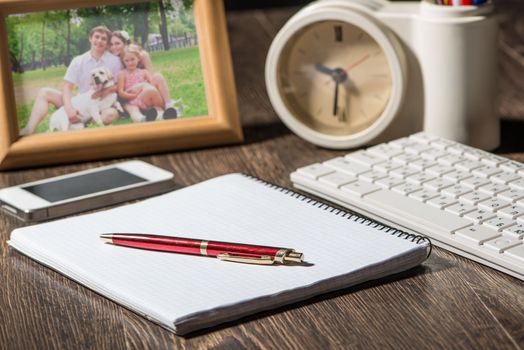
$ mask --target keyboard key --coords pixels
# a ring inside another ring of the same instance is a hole
[[[459,198],[461,202],[472,205],[475,205],[481,201],[485,200],[490,198],[490,196],[484,193],[482,193],[477,191],[473,191],[460,196]]]
[[[405,178],[418,173],[418,171],[412,168],[406,167],[402,167],[394,169],[389,173],[393,176],[401,178]]]
[[[376,181],[377,180],[384,178],[388,176],[387,173],[382,172],[373,170],[359,175],[359,179],[364,181],[372,183]]]
[[[477,161],[479,161],[483,158],[489,154],[479,149],[478,149],[470,147],[466,147],[465,151],[464,151],[463,155],[465,158]]]
[[[318,163],[316,163],[311,165],[297,169],[297,172],[311,179],[317,180],[315,179],[317,179],[321,176],[329,174],[334,172],[334,170],[330,168],[324,166]]]
[[[396,156],[392,158],[392,161],[399,163],[403,165],[408,165],[411,163],[420,159],[421,158],[416,155],[410,154],[404,154],[403,152],[403,154]]]
[[[379,171],[388,173],[389,172],[392,170],[400,168],[402,166],[398,163],[395,163],[391,162],[387,161],[389,162],[380,163],[373,166],[373,169]]]
[[[499,253],[501,253],[506,250],[512,247],[514,247],[522,244],[522,241],[511,237],[506,236],[502,236],[485,242],[484,245],[486,248],[491,249]]]
[[[429,144],[430,142],[439,140],[439,137],[428,134],[424,132],[420,132],[409,136],[409,139],[411,139],[417,142],[425,144]]]
[[[517,180],[521,178],[519,175],[513,173],[504,172],[491,176],[489,179],[495,183],[506,184],[512,181],[513,181]]]
[[[521,178],[521,179],[514,181],[508,183],[509,187],[518,189],[520,190],[524,190],[524,179]]]
[[[453,172],[456,169],[450,166],[439,164],[440,165],[436,165],[426,168],[425,171],[427,173],[438,177],[442,177],[445,174]]]
[[[501,216],[509,218],[513,220],[522,215],[524,215],[524,207],[517,205],[510,205],[512,206],[505,207],[496,212],[498,213],[497,214]]]
[[[509,187],[506,186],[501,184],[490,184],[488,185],[484,185],[478,188],[477,191],[485,193],[494,196],[499,193],[509,190]]]
[[[456,199],[443,195],[440,196],[429,200],[426,203],[430,205],[439,209],[444,209],[444,208],[452,205],[458,203]]]
[[[456,155],[450,154],[447,155],[442,157],[441,156],[438,160],[438,163],[445,165],[451,166],[464,160],[462,157]]]
[[[478,177],[471,177],[460,181],[461,184],[472,189],[477,189],[478,187],[490,184],[490,181],[486,179]]]
[[[467,160],[456,164],[456,168],[459,170],[470,172],[475,169],[478,168],[483,167],[483,164],[479,162],[471,160]]]
[[[463,195],[472,191],[472,190],[463,186],[459,184],[455,184],[455,185],[446,188],[442,190],[442,193],[448,196],[450,196],[454,198],[457,198]]]
[[[484,154],[481,160],[481,163],[485,164],[492,167],[498,167],[504,163],[508,162],[508,159],[492,154],[487,153],[489,154]]]
[[[384,188],[390,189],[391,188],[402,184],[405,182],[401,179],[396,177],[388,176],[390,177],[383,178],[374,182],[378,185]]]
[[[455,204],[445,208],[445,211],[447,211],[453,214],[457,215],[462,216],[467,213],[477,210],[477,207],[475,206],[463,203],[457,203]]]
[[[349,160],[342,157],[338,157],[327,161],[322,164],[335,170],[343,172],[353,176],[356,176],[363,173],[372,170],[369,166]]]
[[[499,232],[484,226],[475,225],[460,229],[455,232],[457,239],[462,240],[468,241],[480,245],[484,243],[484,242],[495,238],[501,236]]]
[[[509,190],[499,193],[496,195],[500,198],[511,202],[515,202],[519,200],[524,198],[524,191],[515,189],[509,189]]]
[[[503,230],[503,233],[518,238],[518,239],[522,239],[524,236],[524,224],[520,223],[517,223],[517,225],[511,226]]]
[[[417,160],[408,164],[408,166],[417,170],[421,171],[427,168],[437,165],[437,163],[436,162],[432,160],[424,159],[421,158]]]
[[[510,161],[506,163],[500,165],[500,168],[505,171],[515,173],[520,170],[524,170],[524,164],[514,161]]]
[[[438,140],[430,142],[430,145],[440,150],[445,150],[452,147],[457,145],[458,144],[454,142],[449,140],[443,139],[438,139]]]
[[[420,156],[420,157],[424,159],[437,160],[441,157],[447,156],[448,154],[447,152],[433,148],[430,149],[421,153]]]
[[[367,149],[367,152],[381,158],[385,158],[389,159],[395,156],[399,155],[403,153],[403,150],[398,148],[383,144],[381,144]]]
[[[514,221],[510,219],[501,217],[497,217],[492,219],[491,219],[484,222],[483,225],[485,225],[488,227],[498,231],[501,231],[511,226],[515,225]]]
[[[466,146],[461,144],[456,144],[452,146],[447,148],[446,151],[450,154],[456,155],[458,156],[462,156],[465,152],[469,150],[469,147]]]
[[[419,186],[414,184],[404,183],[404,184],[397,186],[393,187],[392,190],[403,195],[408,195],[414,192],[419,191],[423,188]]]
[[[438,192],[447,187],[453,186],[453,182],[443,179],[439,178],[424,182],[423,186],[431,190],[436,191]]]
[[[423,190],[419,191],[409,194],[409,198],[410,197],[421,202],[424,202],[428,200],[439,196],[439,193],[428,189],[421,189]]]
[[[493,212],[510,205],[510,202],[502,200],[503,199],[497,198],[491,198],[486,200],[482,201],[477,204],[479,208],[488,210]]]
[[[319,181],[327,184],[336,188],[349,183],[352,182],[357,181],[357,178],[348,174],[343,173],[339,172],[335,172],[330,174],[319,177]]]
[[[385,159],[372,154],[365,151],[359,151],[346,155],[346,159],[365,165],[370,166],[370,167],[376,164],[381,163],[385,161]]]
[[[390,142],[386,145],[396,148],[403,149],[408,146],[411,145],[416,145],[417,143],[416,141],[407,137],[405,137]]]
[[[465,214],[464,217],[465,218],[479,224],[485,221],[493,218],[497,216],[493,213],[485,209],[477,209],[477,210]]]
[[[368,194],[381,189],[379,186],[370,183],[359,181],[357,181],[340,187],[340,189],[354,196],[361,197],[366,194]]]
[[[424,183],[432,180],[436,178],[435,177],[428,174],[422,173],[417,173],[406,177],[406,182],[418,185],[422,185]]]
[[[482,166],[484,167],[477,168],[472,171],[472,173],[474,176],[485,177],[483,178],[488,178],[496,174],[501,173],[502,173],[502,170],[497,168],[486,166]]]
[[[455,172],[448,173],[443,175],[444,180],[445,179],[456,183],[468,178],[469,178],[473,176],[468,172],[462,171],[453,171]]]
[[[406,153],[419,155],[423,152],[432,149],[430,146],[424,144],[418,143],[414,144],[411,144],[406,146],[404,149]]]

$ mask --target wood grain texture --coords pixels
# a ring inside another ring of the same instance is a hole
[[[177,337],[155,324],[21,255],[6,246],[6,242],[12,229],[23,225],[15,219],[1,214],[0,224],[0,349],[72,349],[81,348],[104,349],[335,349],[349,348],[418,349],[518,349],[524,347],[524,283],[513,278],[438,248],[422,266],[404,273],[325,295],[182,337]],[[272,38],[284,22],[296,9],[284,9],[229,12],[227,19],[245,141],[242,145],[193,150],[138,158],[175,172],[177,185],[185,186],[229,172],[244,172],[290,188],[289,173],[297,167],[331,158],[345,153],[318,148],[298,138],[282,125],[272,109],[265,91],[263,75],[265,55]],[[520,1],[496,1],[502,20],[499,110],[502,116],[502,146],[495,152],[524,162],[524,79],[524,10]],[[110,163],[106,161],[15,171],[0,173],[0,187],[8,186]]]

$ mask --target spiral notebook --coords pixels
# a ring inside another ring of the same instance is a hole
[[[11,247],[114,301],[179,334],[183,334],[259,312],[409,269],[422,263],[429,254],[431,245],[427,239],[405,233],[349,212],[339,210],[294,192],[245,175],[229,174],[143,201],[112,209],[17,229],[12,232],[9,243]],[[98,235],[104,232],[135,232],[293,248],[304,253],[307,264],[296,266],[265,266],[226,262],[212,258],[142,250],[103,244]]]

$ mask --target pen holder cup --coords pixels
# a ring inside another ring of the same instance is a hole
[[[443,6],[422,2],[420,8],[420,21],[414,34],[414,41],[417,47],[423,72],[424,104],[424,131],[466,144],[486,150],[492,150],[500,144],[500,130],[499,119],[496,112],[497,76],[497,45],[498,23],[491,3],[478,6]]]

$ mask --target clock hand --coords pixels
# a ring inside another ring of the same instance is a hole
[[[336,79],[335,90],[334,97],[333,114],[335,116],[337,116],[338,112],[338,94],[339,86],[340,82],[339,79]]]
[[[368,59],[371,56],[368,54],[366,55],[357,61],[353,63],[345,69],[344,70],[346,73],[355,67],[359,65]]]
[[[339,68],[337,68],[333,70],[333,74],[332,76],[335,81],[335,91],[333,111],[333,115],[336,116],[338,115],[338,102],[339,86],[341,83],[345,83],[347,81],[348,77],[345,71]]]
[[[333,74],[333,70],[327,67],[320,63],[316,63],[315,65],[315,69],[319,72],[324,74],[332,76],[331,75]]]

